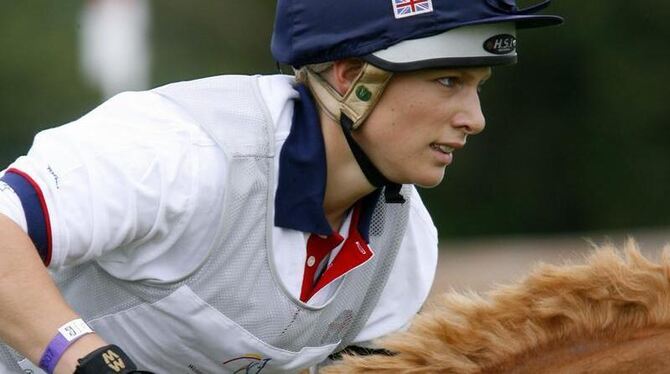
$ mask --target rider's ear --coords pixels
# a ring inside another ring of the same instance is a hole
[[[356,78],[359,74],[364,64],[363,60],[352,58],[334,61],[331,71],[330,78],[332,86],[343,96],[349,89]]]

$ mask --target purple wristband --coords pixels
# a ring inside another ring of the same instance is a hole
[[[39,362],[39,367],[49,374],[52,374],[59,360],[70,345],[83,336],[93,332],[87,324],[82,319],[76,319],[65,324],[58,329],[58,333],[51,341],[45,350]]]

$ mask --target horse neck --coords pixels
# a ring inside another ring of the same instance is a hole
[[[576,374],[580,373],[601,374],[609,373],[628,374],[643,372],[647,374],[667,373],[670,366],[670,329],[656,329],[650,328],[635,332],[624,338],[620,337],[603,337],[592,339],[584,339],[564,342],[534,350],[495,367],[483,371],[482,374],[526,374],[535,373],[558,374]]]

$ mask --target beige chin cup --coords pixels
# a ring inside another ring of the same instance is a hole
[[[308,69],[306,73],[308,84],[320,107],[325,111],[328,116],[339,123],[341,114],[345,115],[353,122],[351,130],[358,128],[371,112],[380,98],[385,87],[392,76],[392,73],[378,68],[366,62],[358,75],[347,92],[342,96],[327,82],[320,76],[316,73]]]

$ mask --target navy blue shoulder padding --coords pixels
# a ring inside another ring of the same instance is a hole
[[[28,234],[36,248],[45,266],[49,265],[51,258],[52,242],[50,221],[47,206],[42,191],[35,181],[25,173],[16,169],[9,169],[0,179],[12,188],[19,198],[23,208],[28,228]]]

